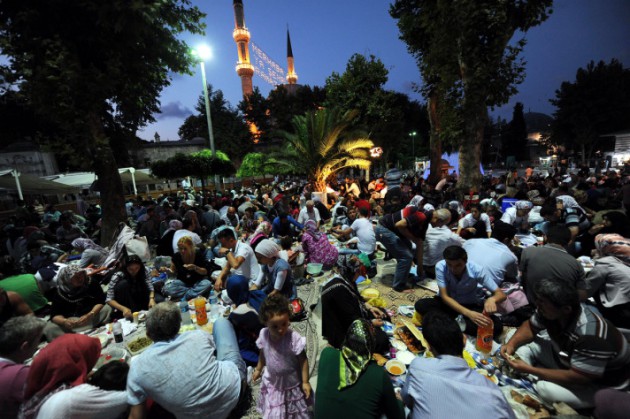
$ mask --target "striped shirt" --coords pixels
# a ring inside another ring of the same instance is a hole
[[[560,330],[557,322],[546,320],[537,312],[532,316],[530,323],[535,333],[544,329],[548,330],[554,350],[554,355],[560,365],[585,375],[599,379],[610,384],[617,383],[630,376],[630,346],[618,329],[594,309],[582,303],[578,317],[564,330]]]

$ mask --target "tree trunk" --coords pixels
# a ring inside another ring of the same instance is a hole
[[[429,184],[436,185],[441,178],[442,143],[440,137],[440,124],[438,112],[438,95],[434,92],[432,92],[429,97],[427,110],[430,124],[430,173],[428,179]]]
[[[98,178],[102,211],[101,244],[104,247],[110,245],[115,238],[113,237],[120,222],[126,221],[126,215],[123,188],[121,179],[113,153],[109,145],[109,141],[104,132],[100,118],[93,114],[89,117],[90,131],[93,138],[94,147],[92,151],[94,171]]]
[[[464,125],[466,126],[464,139],[459,148],[459,176],[457,184],[458,193],[462,196],[467,194],[471,191],[478,193],[482,178],[480,168],[481,151],[484,137],[484,127],[487,116],[487,110],[485,105],[479,107],[477,117],[469,121]]]

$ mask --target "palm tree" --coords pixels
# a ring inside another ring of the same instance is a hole
[[[326,188],[326,182],[329,176],[349,167],[368,169],[371,164],[369,151],[374,145],[364,132],[353,127],[353,123],[359,114],[356,110],[343,113],[335,109],[324,109],[310,111],[303,115],[293,116],[292,123],[294,132],[281,131],[277,134],[285,140],[282,150],[272,154],[273,158],[278,166],[294,173],[305,174],[309,181],[313,182],[314,190],[318,192],[324,192]]]

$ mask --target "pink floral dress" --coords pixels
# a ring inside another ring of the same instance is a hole
[[[322,233],[317,240],[309,232],[302,235],[302,247],[306,255],[306,262],[322,263],[326,269],[333,267],[336,263],[338,258],[338,250],[334,245],[330,244],[326,235]]]
[[[309,408],[312,404],[312,399],[306,399],[301,386],[302,381],[298,355],[305,351],[306,339],[291,329],[278,342],[272,339],[267,328],[263,328],[256,343],[259,348],[264,352],[266,367],[262,379],[260,395],[257,404],[257,408],[262,414],[264,418],[312,418]]]

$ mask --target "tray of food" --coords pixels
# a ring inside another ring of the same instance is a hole
[[[420,331],[408,320],[404,318],[400,318],[394,333],[394,337],[396,337],[404,343],[410,352],[416,355],[425,351],[425,347],[422,343],[424,339]]]
[[[147,349],[147,348],[154,342],[145,335],[137,337],[130,341],[126,343],[127,348],[132,356],[137,355]]]

